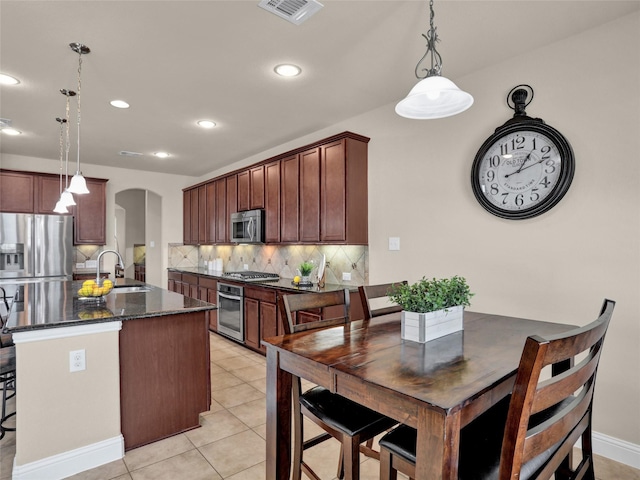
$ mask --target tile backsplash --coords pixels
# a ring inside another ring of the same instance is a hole
[[[285,246],[267,245],[254,245],[194,246],[178,244],[169,244],[169,267],[178,268],[204,267],[205,262],[221,257],[223,261],[223,272],[247,270],[276,273],[285,278],[292,278],[298,274],[297,270],[300,264],[305,261],[312,262],[315,266],[311,276],[312,281],[317,282],[317,268],[324,254],[326,258],[326,282],[336,284],[362,284],[368,282],[368,247],[360,245],[289,245]],[[351,273],[351,281],[342,281],[342,273]]]

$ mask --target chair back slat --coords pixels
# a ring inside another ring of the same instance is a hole
[[[365,320],[376,317],[392,313],[400,312],[403,308],[398,305],[391,305],[378,308],[374,308],[371,302],[372,299],[387,297],[389,292],[394,285],[405,284],[408,282],[406,281],[382,284],[363,286],[359,286],[359,292],[363,308]]]
[[[284,295],[280,297],[278,302],[281,313],[285,333],[292,333],[326,327],[347,324],[350,320],[350,295],[348,289],[336,290],[338,291]],[[296,313],[302,311],[320,309],[334,306],[343,306],[342,315],[337,317],[323,318],[313,322],[299,323],[296,320]]]
[[[612,300],[605,300],[599,318],[584,327],[545,339],[537,336],[527,338],[520,362],[511,399],[503,441],[499,476],[500,480],[518,478],[522,465],[556,444],[561,443],[559,451],[546,462],[545,471],[555,471],[567,455],[560,452],[569,452],[576,440],[568,446],[571,438],[577,439],[589,428],[596,374],[602,346],[615,304]],[[548,365],[552,366],[552,379],[541,380],[541,370]],[[586,352],[587,356],[574,365],[578,357]]]
[[[595,374],[599,361],[601,349],[601,345],[596,345],[589,353],[579,364],[556,376],[544,381],[539,384],[531,409],[532,414],[540,412],[560,402],[576,392],[590,380]]]

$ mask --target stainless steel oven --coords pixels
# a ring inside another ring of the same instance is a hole
[[[217,304],[218,332],[240,342],[244,343],[244,314],[243,287],[218,282],[217,287]]]

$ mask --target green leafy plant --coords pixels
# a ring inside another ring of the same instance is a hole
[[[312,263],[304,261],[301,265],[300,263],[299,269],[302,276],[309,276],[313,270],[314,266]]]
[[[450,278],[429,280],[424,277],[419,281],[413,284],[396,284],[389,291],[388,296],[391,301],[399,305],[406,311],[421,313],[436,311],[460,305],[465,306],[470,306],[470,298],[474,295],[470,290],[465,278],[456,276]]]

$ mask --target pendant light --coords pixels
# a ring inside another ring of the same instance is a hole
[[[60,202],[66,207],[68,207],[76,205],[72,194],[70,190],[68,170],[70,143],[70,136],[69,132],[70,126],[70,97],[77,95],[74,91],[63,89],[59,92],[66,96],[66,109],[65,124],[66,130],[65,153],[65,190],[61,193]]]
[[[58,121],[60,125],[60,164],[59,185],[60,195],[62,196],[62,188],[63,166],[63,138],[64,124],[68,120],[61,118],[57,117],[55,121]],[[53,210],[56,213],[64,214],[69,212],[66,207],[62,202],[62,198],[60,198],[57,202]]]
[[[74,175],[68,188],[69,192],[77,194],[88,194],[89,192],[86,185],[86,181],[80,170],[80,135],[81,113],[81,79],[82,57],[83,54],[88,54],[90,51],[89,47],[79,43],[72,43],[68,46],[74,51],[79,54],[78,78],[77,101],[77,165],[76,174]]]
[[[436,48],[436,44],[439,40],[433,20],[434,19],[433,0],[430,0],[430,28],[427,34],[422,35],[427,41],[427,50],[416,66],[415,73],[416,77],[421,80],[416,84],[406,97],[396,105],[395,110],[398,115],[412,119],[436,119],[451,116],[467,110],[473,103],[473,96],[459,89],[452,81],[441,75],[442,65],[442,59]],[[420,68],[421,63],[430,55],[430,68]]]

